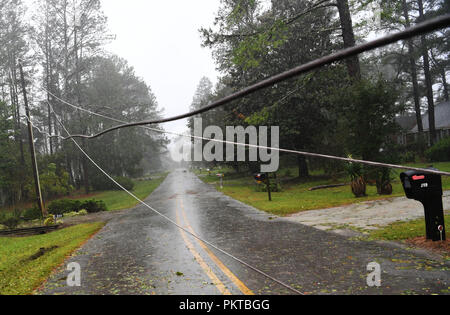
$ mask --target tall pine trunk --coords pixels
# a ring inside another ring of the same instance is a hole
[[[348,0],[337,0],[337,6],[339,11],[340,21],[342,29],[342,33],[344,44],[344,48],[354,47],[356,44],[350,11],[349,6]],[[345,59],[350,77],[355,80],[361,80],[361,71],[360,64],[358,56]]]
[[[430,141],[431,147],[436,142],[437,138],[436,128],[435,121],[435,111],[434,98],[432,78],[430,70],[430,65],[428,51],[426,36],[422,34],[421,38],[421,42],[422,54],[424,64],[424,68],[425,80],[428,104],[429,127]],[[418,0],[419,12],[419,21],[424,21],[424,13],[423,0]]]
[[[415,108],[416,119],[419,133],[419,137],[421,138],[423,134],[423,125],[420,100],[418,79],[417,78],[417,74],[416,61],[414,55],[414,47],[412,39],[408,39],[407,41],[410,66],[411,76],[413,87],[413,92]],[[406,0],[402,0],[403,11],[405,19],[405,24],[408,29],[411,25],[409,16],[409,12]]]

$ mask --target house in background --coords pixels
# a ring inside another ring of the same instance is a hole
[[[406,116],[401,116],[396,118],[397,123],[398,123],[402,130],[401,134],[397,136],[397,143],[401,145],[405,145],[416,142],[418,139],[418,135],[419,133],[415,115],[410,115]],[[439,103],[435,108],[435,116],[436,126],[437,140],[439,141],[444,138],[450,136],[450,102]],[[422,115],[422,119],[424,130],[424,134],[428,142],[431,143],[430,139],[429,116],[427,112],[425,115]]]
[[[408,142],[407,136],[412,129],[417,125],[417,120],[415,114],[411,114],[413,115],[408,115],[396,117],[396,121],[397,123],[400,127],[400,132],[394,137],[396,137],[395,141],[400,145],[407,146]]]

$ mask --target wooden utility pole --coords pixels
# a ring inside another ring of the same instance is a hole
[[[31,155],[31,159],[33,171],[38,206],[44,218],[48,215],[47,214],[43,203],[39,177],[39,173],[37,165],[36,155],[34,143],[33,130],[28,102],[26,90],[26,86],[24,76],[22,64],[19,61],[19,67],[21,79],[25,109],[27,118],[27,122],[29,138],[29,143]]]

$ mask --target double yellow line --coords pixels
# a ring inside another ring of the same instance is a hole
[[[188,248],[200,266],[203,270],[220,292],[224,295],[231,295],[231,293],[213,271],[209,265],[208,265],[197,251],[189,239],[186,232],[180,229],[181,235]],[[244,295],[254,295],[254,293],[226,267],[222,261],[207,247],[205,243],[200,240],[195,238],[200,247],[205,251],[210,258],[217,266],[236,286]],[[182,198],[178,197],[179,207],[185,224],[184,227],[186,227],[188,231],[194,235],[196,235],[189,222],[187,218]],[[176,212],[177,224],[182,226],[178,209]]]

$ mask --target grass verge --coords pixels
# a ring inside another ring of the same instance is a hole
[[[139,203],[127,193],[123,191],[106,191],[91,195],[87,198],[73,198],[81,201],[90,199],[103,200],[106,204],[109,211],[123,210],[135,207]],[[159,178],[151,180],[145,181],[139,181],[135,182],[135,186],[132,192],[134,194],[141,199],[145,199],[164,181],[168,174],[165,174]]]
[[[370,240],[387,240],[392,241],[405,240],[409,240],[426,235],[425,222],[424,218],[412,221],[406,222],[400,222],[394,223],[388,226],[370,232]],[[450,222],[450,215],[445,215],[445,222]],[[450,236],[450,231],[447,231],[447,240]]]
[[[0,295],[29,295],[46,280],[54,269],[64,262],[65,258],[71,254],[103,227],[105,223],[91,223],[71,227],[44,235],[20,238],[0,238]]]
[[[219,170],[213,170],[210,175],[204,174],[199,176],[206,183],[216,185],[218,190],[231,197],[259,209],[275,215],[284,216],[304,211],[328,208],[358,203],[395,197],[404,197],[404,191],[399,179],[400,172],[395,171],[393,186],[393,194],[389,196],[379,196],[375,186],[367,186],[367,192],[368,196],[363,198],[355,198],[351,191],[350,186],[346,186],[334,188],[313,191],[309,191],[310,188],[318,186],[350,182],[348,178],[343,177],[336,180],[329,179],[323,176],[322,172],[313,172],[312,176],[309,180],[301,182],[295,181],[282,182],[282,191],[277,193],[272,193],[273,202],[269,202],[267,192],[257,192],[255,188],[255,182],[250,174],[237,174],[225,169],[224,189],[218,188],[219,180],[215,173]],[[282,180],[287,178],[283,175],[288,172],[291,176],[296,176],[295,169],[283,169],[278,172],[278,178]],[[445,163],[433,163],[434,167],[444,171],[450,171],[450,162]],[[450,177],[442,177],[444,190],[450,190]],[[412,167],[428,167],[430,164],[413,164]]]

